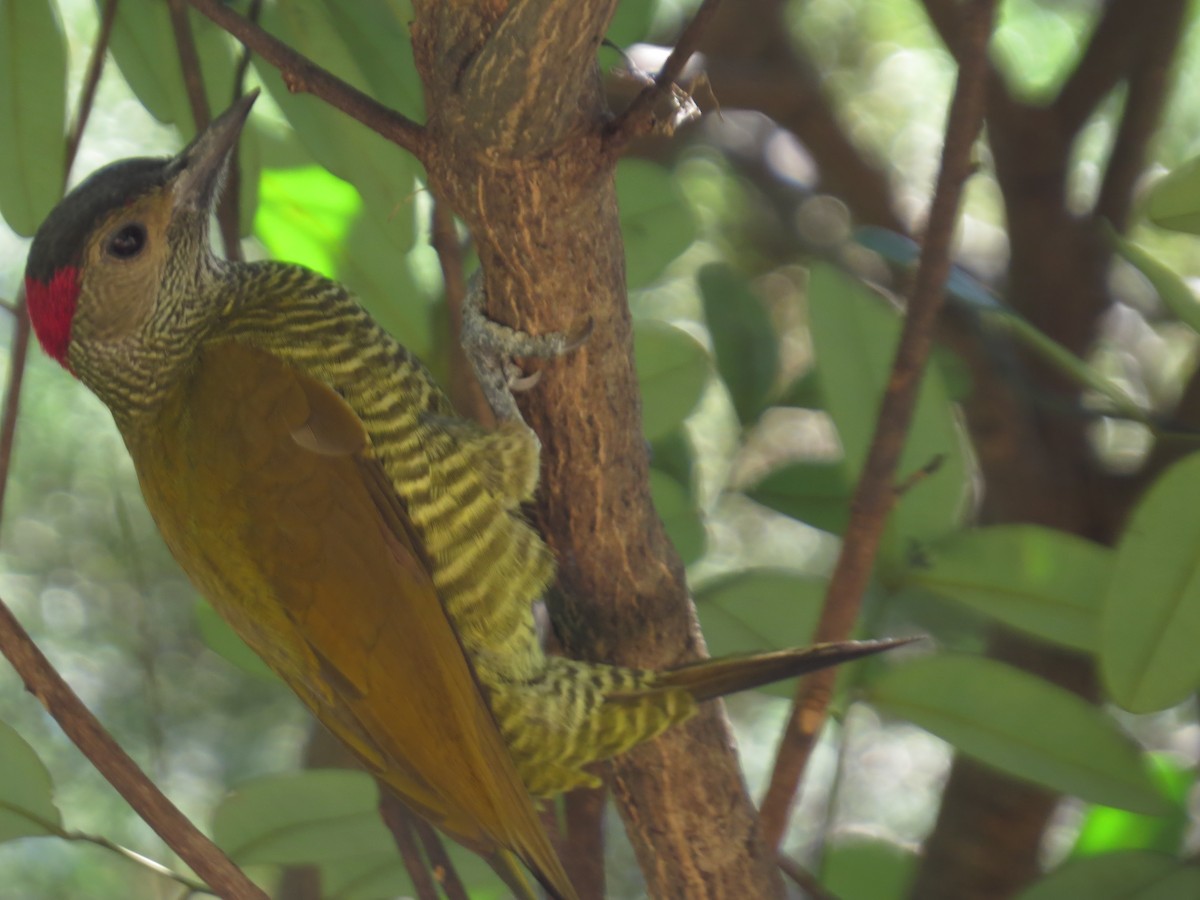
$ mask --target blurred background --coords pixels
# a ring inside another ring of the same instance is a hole
[[[892,308],[842,275],[847,271],[902,293],[931,193],[956,64],[934,22],[956,4],[907,0],[729,1],[695,65],[694,96],[707,115],[672,138],[643,141],[619,167],[618,180],[656,503],[687,566],[712,652],[802,644],[813,627],[846,512],[856,453],[836,381],[866,370],[857,407],[868,428],[896,332]],[[1133,483],[1164,450],[1153,421],[1112,407],[1125,399],[1151,416],[1176,410],[1193,372],[1197,332],[1181,318],[1200,270],[1194,235],[1155,226],[1143,212],[1150,185],[1200,152],[1200,43],[1193,4],[1165,3],[1158,26],[1098,0],[1004,0],[991,47],[1000,103],[968,186],[956,247],[959,307],[968,319],[1003,301],[1031,322],[1035,337],[1011,344],[1011,331],[961,326],[937,351],[921,445],[906,456],[908,475],[938,455],[942,467],[916,488],[911,520],[895,533],[864,617],[863,634],[932,632],[942,647],[1011,661],[1096,700],[1089,665],[1059,658],[1087,648],[1086,639],[998,638],[986,611],[913,574],[928,543],[969,523],[1034,523],[1109,546],[1137,493]],[[149,519],[118,433],[100,403],[38,351],[30,353],[0,535],[0,594],[83,699],[189,816],[244,846],[280,834],[253,829],[286,789],[348,796],[347,782],[309,785],[266,780],[312,764],[339,764],[296,700],[238,645],[175,567]],[[275,71],[255,60],[245,82],[266,87],[240,150],[240,217],[245,255],[298,261],[348,283],[378,317],[444,379],[449,335],[437,257],[429,245],[431,203],[414,160],[308,97],[287,94]],[[818,874],[833,896],[871,900],[909,895],[921,847],[944,812],[951,745],[871,698],[869,666],[847,677],[833,724],[812,763],[783,850]],[[1200,847],[1192,780],[1200,745],[1193,696],[1154,714],[1113,713],[1113,728],[1132,736],[1167,805],[1137,820],[1092,801],[1046,793],[1021,863],[1027,875],[1082,854],[1125,849],[1191,859]],[[173,153],[194,133],[164,2],[121,0],[106,66],[70,181],[116,158]],[[316,0],[263,4],[263,27],[415,119],[422,115],[403,2],[365,4],[353,14]],[[71,746],[7,667],[0,665],[0,721],[13,728],[45,764],[66,829],[116,842],[173,866],[169,853]],[[179,897],[182,887],[89,841],[9,835],[1,818],[0,893],[13,899]],[[318,862],[328,875],[322,897],[367,898],[404,894],[406,879],[379,833],[357,832],[339,859],[320,823],[307,823],[307,840],[246,856],[268,883],[281,862]],[[40,43],[38,69],[4,71],[15,104],[41,104],[65,71],[64,122],[76,104],[104,2],[37,0],[61,38],[62,57]],[[762,796],[792,686],[728,700],[752,797]],[[652,72],[696,4],[671,0],[622,0],[608,38]],[[240,48],[195,13],[191,17],[215,114],[231,97]],[[1050,461],[1029,476],[1020,440],[997,446],[986,414],[1010,415],[995,390],[1012,399]],[[609,897],[645,896],[616,815],[608,816]],[[30,238],[0,222],[0,300],[16,300]],[[473,897],[503,896],[476,863],[463,860]],[[0,45],[18,46],[29,20],[0,16]],[[229,791],[256,783],[266,792],[254,808],[231,805]],[[7,371],[12,317],[0,312],[0,371]],[[1076,357],[1054,363],[1037,346],[1048,335]],[[633,94],[629,76],[609,75],[614,106]],[[1095,237],[1101,218],[1138,245]],[[7,180],[34,162],[7,148]],[[822,314],[809,294],[815,283],[837,302]],[[345,814],[371,819],[369,790]],[[606,47],[599,65],[621,71],[628,63]],[[1198,190],[1178,180],[1166,199]]]

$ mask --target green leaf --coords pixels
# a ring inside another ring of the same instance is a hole
[[[161,122],[177,126],[187,141],[196,134],[195,121],[185,85],[167,4],[158,0],[124,0],[118,6],[110,41],[110,51],[127,84],[150,113]],[[232,99],[236,65],[234,45],[225,33],[208,19],[188,7],[187,13],[198,56],[207,100],[213,116],[219,114]],[[98,8],[105,6],[98,0]]]
[[[1196,781],[1194,772],[1184,766],[1170,753],[1149,754],[1153,777],[1161,792],[1171,803],[1171,813],[1161,816],[1146,816],[1104,806],[1094,806],[1088,809],[1073,851],[1075,856],[1092,856],[1120,850],[1146,850],[1174,853],[1181,851],[1184,837],[1191,823],[1188,807],[1188,797]]]
[[[821,883],[834,896],[842,900],[900,900],[908,895],[908,889],[916,870],[917,858],[915,854],[892,842],[853,837],[835,843],[826,851],[821,872]]]
[[[736,572],[707,582],[694,592],[697,611],[710,655],[715,656],[786,648],[802,645],[810,641],[822,608],[827,583],[823,580],[784,570],[762,568]],[[763,687],[765,692],[791,698],[795,694],[791,682]]]
[[[936,655],[889,667],[868,686],[869,697],[878,707],[907,719],[951,743],[961,751],[1010,774],[1087,800],[1151,815],[1165,814],[1171,807],[1156,790],[1135,744],[1099,709],[1066,690],[1024,672],[985,658],[951,655]]]
[[[1200,869],[1182,864],[1173,856],[1143,851],[1129,851],[1070,861],[1020,894],[1017,900],[1167,900],[1200,896]]]
[[[617,166],[616,183],[621,227],[626,253],[627,281],[629,288],[640,287],[657,278],[666,266],[692,243],[696,230],[695,221],[683,195],[669,170],[654,163],[626,158]]]
[[[992,526],[961,532],[933,545],[922,548],[919,559],[911,560],[901,579],[904,584],[920,586],[1006,624],[1052,642],[1087,651],[1094,650],[1097,640],[1101,600],[1112,572],[1113,551],[1066,533],[1039,526]]]
[[[424,96],[423,89],[414,61],[412,43],[407,24],[412,15],[400,17],[392,4],[362,3],[346,3],[341,0],[323,0],[324,11],[369,84],[371,95],[381,102],[413,119],[423,119]]]
[[[56,833],[51,829],[61,829],[62,823],[61,815],[53,800],[53,786],[50,774],[32,747],[8,724],[0,721],[0,842],[31,836],[41,836]]]
[[[693,563],[703,555],[706,542],[706,533],[700,513],[688,489],[670,476],[651,467],[649,474],[650,489],[655,508],[663,523],[667,533],[685,565]]]
[[[247,673],[259,677],[275,679],[276,675],[262,660],[237,634],[205,600],[198,599],[194,607],[194,616],[203,641],[208,647],[227,661]]]
[[[1191,290],[1179,275],[1143,248],[1123,238],[1105,221],[1104,231],[1118,253],[1144,276],[1156,292],[1163,303],[1179,320],[1200,334],[1200,304]]]
[[[259,209],[255,221],[255,232],[267,247],[273,259],[300,264],[330,278],[336,275],[336,263],[353,219],[362,208],[362,201],[354,187],[318,166],[293,169],[268,169],[261,174]]]
[[[707,323],[711,336],[718,371],[729,392],[740,422],[745,427],[753,424],[767,406],[778,376],[779,362],[778,342],[774,327],[761,301],[744,278],[728,265],[715,263],[704,266],[697,275]]]
[[[858,479],[874,431],[880,402],[889,377],[901,320],[879,296],[827,264],[813,267],[808,292],[810,322],[821,388],[842,443],[851,482]],[[967,463],[952,404],[938,367],[930,367],[922,380],[914,416],[897,475],[900,481],[941,457],[941,467],[902,495],[892,515],[880,552],[880,562],[884,572],[901,563],[911,543],[938,539],[954,528],[963,510],[967,481]]]
[[[415,231],[411,207],[417,164],[410,155],[378,134],[311,95],[290,92],[276,69],[255,57],[255,67],[263,83],[312,157],[336,176],[355,185],[379,229],[397,251],[406,252],[413,246]],[[369,95],[373,88],[355,52],[343,41],[336,17],[323,5],[312,3],[276,3],[263,6],[263,27],[293,48]]]
[[[1142,211],[1150,221],[1162,228],[1194,234],[1200,234],[1200,155],[1184,163],[1154,183],[1145,196]]]
[[[839,534],[844,531],[849,519],[849,505],[853,487],[848,478],[844,462],[800,462],[787,465],[772,472],[744,492],[752,499],[778,512],[830,533]]]
[[[29,238],[62,195],[64,174],[67,58],[66,44],[56,5],[48,0],[0,0],[0,181],[0,212],[14,232]]]
[[[1153,485],[1136,508],[1117,548],[1115,565],[1102,608],[1099,647],[1100,668],[1103,680],[1114,701],[1128,710],[1141,713],[1163,709],[1183,701],[1200,685],[1200,653],[1196,653],[1196,637],[1200,632],[1200,508],[1196,501],[1200,488],[1200,454],[1192,454],[1167,470]]]
[[[610,22],[606,38],[623,49],[634,43],[645,39],[659,4],[658,0],[622,0]]]
[[[643,428],[647,440],[653,441],[675,431],[689,415],[699,400],[710,375],[710,361],[707,351],[697,340],[681,329],[662,321],[650,319],[641,319],[634,322],[634,343],[636,368],[642,395]]]
[[[213,815],[213,835],[218,845],[240,864],[319,864],[371,855],[391,855],[394,844],[377,811],[378,790],[372,778],[362,771],[316,769],[264,777],[242,785],[223,799]]]

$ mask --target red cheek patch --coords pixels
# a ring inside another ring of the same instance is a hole
[[[69,370],[67,356],[73,319],[76,311],[79,289],[79,270],[73,266],[66,266],[56,271],[48,282],[42,282],[30,277],[26,278],[26,302],[33,330],[46,353]]]

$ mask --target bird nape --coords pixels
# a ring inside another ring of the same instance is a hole
[[[490,431],[460,417],[421,363],[379,327],[344,287],[296,264],[221,261],[211,250],[208,225],[231,153],[256,96],[252,93],[229,108],[175,158],[125,160],[101,169],[73,190],[45,219],[29,253],[26,277],[28,312],[42,347],[107,404],[132,457],[146,503],[175,558],[200,591],[328,729],[413,810],[490,861],[518,896],[532,897],[516,859],[556,898],[577,896],[539,820],[533,800],[598,781],[588,765],[622,752],[693,714],[697,702],[888,649],[900,641],[852,642],[686,665],[666,672],[634,670],[544,654],[531,610],[555,575],[552,554],[519,508],[535,494],[540,443],[518,414],[506,384],[511,356],[554,355],[570,350],[581,337],[516,335],[485,320],[477,294],[466,310],[473,357],[500,424]]]

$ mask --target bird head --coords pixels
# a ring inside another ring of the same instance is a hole
[[[206,288],[223,265],[211,252],[209,226],[229,159],[258,92],[241,98],[174,158],[138,158],[115,162],[99,170],[71,191],[51,212],[36,233],[27,261],[25,280],[27,306],[33,329],[45,351],[105,399],[102,387],[116,369],[168,343],[177,344],[181,324],[199,322],[218,313],[197,308],[212,295]]]

